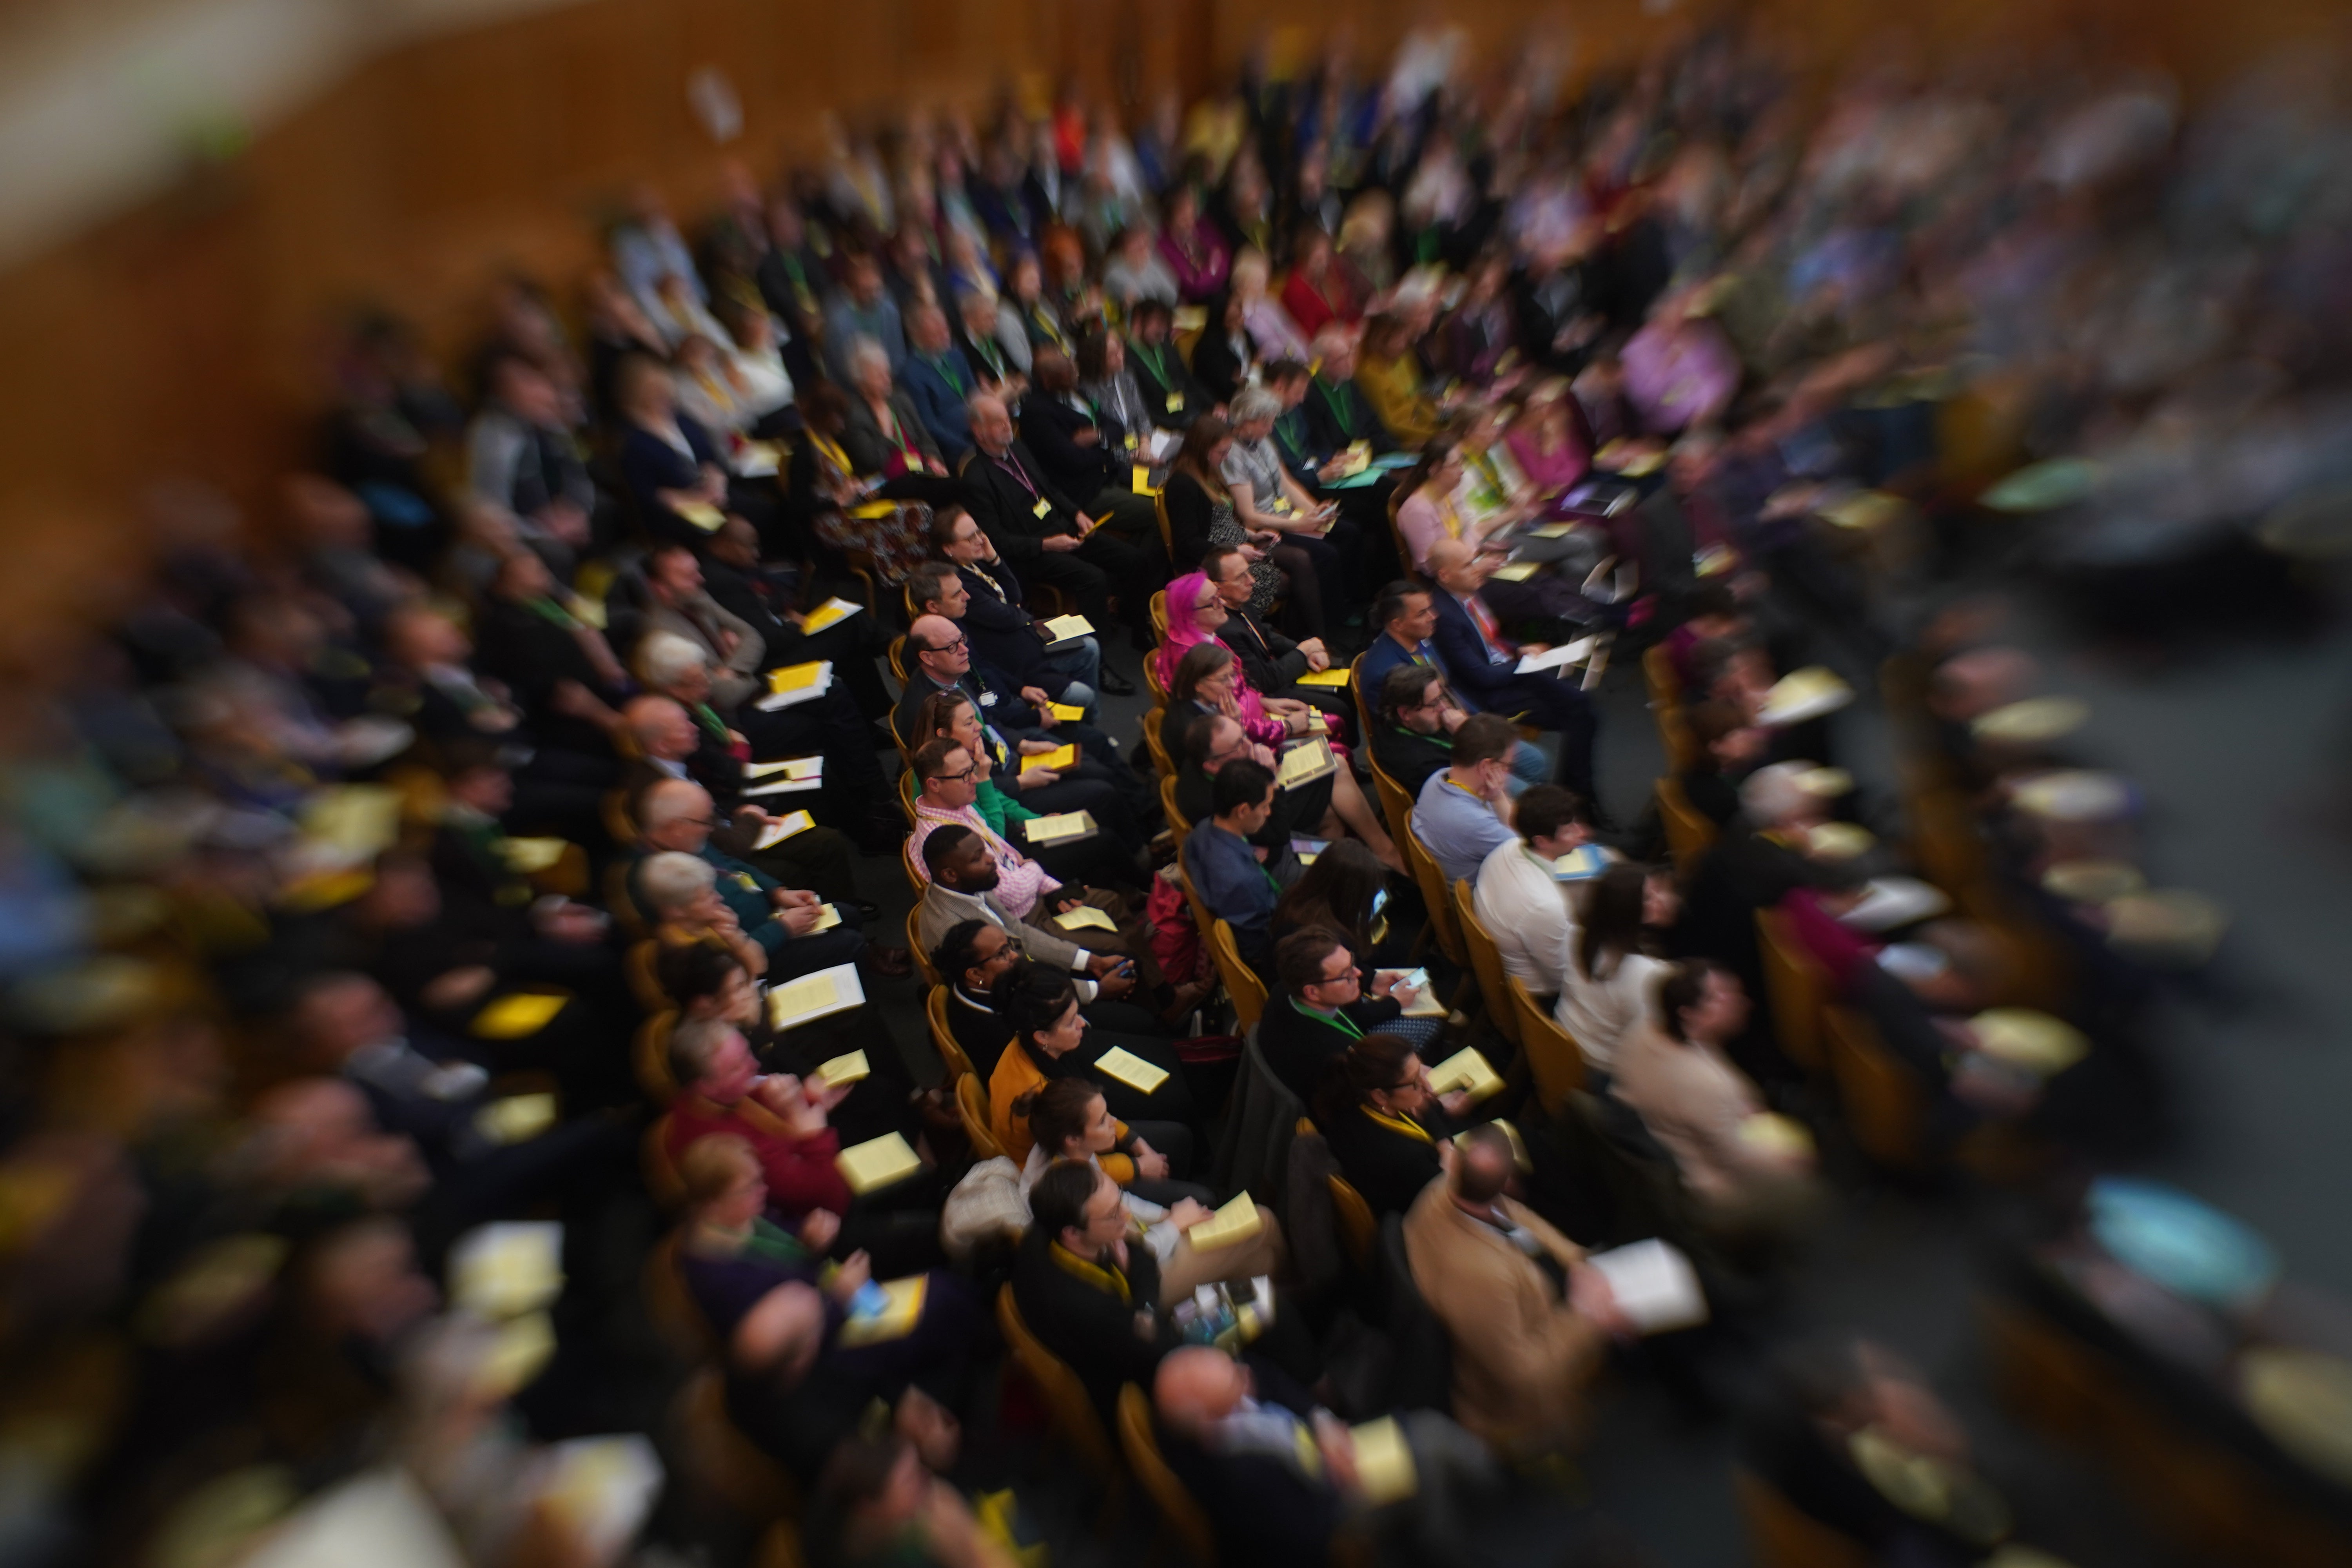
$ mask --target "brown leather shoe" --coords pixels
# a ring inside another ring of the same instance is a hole
[[[904,977],[912,973],[913,968],[910,952],[906,947],[875,944],[868,949],[867,961],[876,974],[889,977]]]

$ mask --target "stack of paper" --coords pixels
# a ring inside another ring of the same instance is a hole
[[[1586,1260],[1607,1279],[1619,1308],[1643,1335],[1696,1326],[1708,1321],[1708,1307],[1696,1276],[1686,1256],[1663,1240],[1650,1239],[1588,1257]]]
[[[904,1337],[914,1330],[921,1316],[926,1296],[927,1276],[916,1275],[868,1287],[837,1331],[836,1343],[845,1348],[854,1348]]]
[[[496,1321],[534,1311],[551,1304],[561,1293],[565,1279],[561,1264],[563,1226],[555,1221],[499,1222],[478,1227],[460,1237],[449,1253],[446,1268],[451,1304],[479,1318]]]
[[[769,679],[771,695],[761,698],[754,706],[763,711],[772,711],[814,699],[829,689],[833,676],[832,661],[816,661],[781,668],[772,672]]]
[[[1263,1230],[1263,1222],[1255,1203],[1244,1191],[1213,1213],[1210,1218],[1195,1224],[1187,1233],[1196,1251],[1207,1251],[1236,1244],[1255,1237]]]
[[[769,990],[768,1007],[772,1027],[781,1030],[798,1026],[825,1016],[863,1005],[866,1001],[855,963],[845,963],[802,976]]]
[[[862,1080],[871,1075],[870,1064],[865,1052],[859,1049],[818,1064],[812,1076],[827,1089],[842,1088]]]
[[[1474,1104],[1502,1091],[1506,1086],[1490,1064],[1475,1047],[1467,1047],[1430,1071],[1432,1091],[1442,1095],[1458,1089],[1465,1090]]]
[[[1113,1047],[1097,1058],[1094,1065],[1096,1070],[1146,1095],[1154,1092],[1171,1075],[1154,1064],[1120,1047]]]
[[[803,617],[802,629],[805,635],[814,635],[861,611],[863,606],[835,595]]]
[[[1350,679],[1348,668],[1336,667],[1319,671],[1308,671],[1299,676],[1294,684],[1304,687],[1328,689],[1344,689]]]
[[[919,1158],[902,1135],[895,1131],[841,1152],[836,1158],[836,1167],[855,1194],[862,1195],[906,1179],[923,1168]]]
[[[743,788],[740,792],[744,798],[816,790],[822,788],[824,759],[821,755],[747,764],[744,769],[745,779],[764,781]]]
[[[1025,840],[1033,845],[1044,845],[1083,838],[1098,831],[1089,813],[1083,811],[1034,817],[1024,824]]]
[[[1095,629],[1084,616],[1070,615],[1046,620],[1041,623],[1048,637],[1047,651],[1052,651],[1094,633]]]
[[[1378,1507],[1414,1495],[1418,1483],[1413,1459],[1395,1417],[1386,1416],[1351,1429],[1355,1469],[1360,1493],[1368,1506]]]
[[[772,820],[764,826],[755,843],[755,851],[767,849],[813,826],[814,819],[807,811],[794,811],[785,816]]]
[[[1591,654],[1595,644],[1595,638],[1588,637],[1541,652],[1524,655],[1514,672],[1519,674],[1538,673],[1580,662]]]
[[[1290,790],[1336,773],[1338,763],[1328,742],[1320,737],[1302,742],[1285,752],[1278,763],[1276,781],[1278,788]]]

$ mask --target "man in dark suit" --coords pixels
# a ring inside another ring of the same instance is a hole
[[[1125,455],[1123,428],[1087,403],[1077,392],[1077,373],[1072,359],[1057,348],[1041,345],[1035,352],[1032,366],[1033,393],[1023,401],[1019,421],[1022,439],[1059,489],[1079,500],[1117,538],[1139,544],[1157,539],[1157,511],[1151,499],[1133,492],[1130,464]]]
[[[1463,542],[1446,539],[1431,547],[1429,563],[1441,585],[1431,595],[1437,622],[1431,639],[1444,660],[1450,685],[1481,709],[1559,733],[1559,781],[1589,800],[1592,799],[1592,753],[1595,722],[1591,699],[1572,681],[1549,673],[1516,674],[1523,647],[1507,639],[1479,592],[1492,562]]]
[[[1343,740],[1353,744],[1356,714],[1345,688],[1297,685],[1302,674],[1331,668],[1331,658],[1320,638],[1295,641],[1265,625],[1248,607],[1255,583],[1248,562],[1236,546],[1223,545],[1212,548],[1204,554],[1201,567],[1226,607],[1227,618],[1217,637],[1238,657],[1251,686],[1263,696],[1298,700],[1343,720]]]
[[[770,668],[815,661],[828,661],[863,714],[879,720],[892,705],[880,674],[878,658],[885,647],[873,616],[851,616],[816,632],[806,632],[793,607],[789,585],[760,563],[758,533],[747,521],[732,517],[705,543],[701,562],[704,588],[722,609],[751,625],[766,640],[765,661]]]
[[[933,516],[933,549],[954,567],[969,599],[962,623],[977,656],[1024,684],[1038,684],[1065,701],[1092,710],[1097,694],[1134,695],[1133,684],[1103,667],[1099,637],[1089,634],[1050,652],[1038,619],[1028,610],[1021,577],[997,553],[991,539],[961,507],[942,509]],[[1056,692],[1053,679],[1070,682]]]
[[[972,446],[966,400],[981,384],[970,361],[953,342],[945,315],[935,304],[917,304],[906,314],[910,353],[899,371],[900,384],[950,468],[961,461]]]
[[[1207,822],[1214,814],[1215,777],[1228,763],[1247,759],[1265,766],[1272,753],[1250,742],[1236,721],[1221,714],[1199,719],[1180,736],[1174,752],[1179,763],[1177,805],[1188,825]],[[1319,837],[1330,814],[1332,775],[1276,791],[1275,808],[1263,827],[1250,836],[1250,842],[1274,854],[1287,854],[1291,838],[1297,834]]]
[[[1162,1357],[1182,1342],[1174,1321],[1157,1309],[1160,1283],[1158,1258],[1149,1247],[1128,1239],[1129,1220],[1118,1185],[1096,1165],[1062,1162],[1048,1168],[1030,1192],[1032,1225],[1014,1266],[1011,1286],[1023,1320],[1044,1346],[1076,1372],[1107,1425],[1114,1419],[1118,1389],[1129,1382],[1149,1386]]]
[[[1317,337],[1314,347],[1320,362],[1308,388],[1305,403],[1310,447],[1335,455],[1358,441],[1368,442],[1375,454],[1397,450],[1399,446],[1355,384],[1356,355],[1353,338],[1343,330],[1328,329]]]
[[[1451,731],[1468,716],[1451,702],[1444,679],[1436,669],[1415,664],[1401,664],[1391,669],[1374,695],[1376,705],[1370,743],[1374,760],[1382,772],[1416,799],[1429,776],[1452,765]]]
[[[1184,357],[1171,338],[1172,312],[1167,302],[1148,298],[1138,300],[1131,311],[1131,334],[1127,362],[1155,425],[1180,431],[1213,405],[1213,400],[1193,377]]]
[[[1400,1017],[1405,1003],[1391,996],[1369,994],[1362,989],[1356,956],[1335,932],[1318,927],[1291,932],[1276,945],[1276,966],[1280,987],[1266,1005],[1260,1023],[1258,1043],[1268,1067],[1300,1100],[1313,1104],[1328,1064],[1345,1054],[1349,1045]]]
[[[1034,699],[1045,694],[1035,688],[1013,689],[1003,675],[973,661],[968,639],[953,621],[934,614],[918,616],[907,637],[908,686],[892,722],[910,746],[929,738],[916,734],[923,700],[935,693],[954,689],[973,701],[1003,788],[1013,783],[1024,770],[1024,755],[1041,755],[1067,744],[1079,748],[1076,769],[1060,769],[1057,780],[1017,791],[1023,805],[1044,814],[1089,811],[1099,828],[1131,851],[1142,849],[1149,838],[1141,826],[1156,805],[1150,788],[1121,759],[1109,737],[1086,724],[1053,719]]]
[[[1014,436],[1012,419],[1001,397],[980,394],[969,405],[976,448],[963,468],[971,512],[1004,558],[1034,581],[1049,584],[1071,595],[1082,615],[1099,629],[1109,626],[1109,595],[1118,592],[1138,649],[1154,646],[1148,601],[1169,576],[1156,538],[1148,551],[1102,533],[1096,519],[1077,508]]]

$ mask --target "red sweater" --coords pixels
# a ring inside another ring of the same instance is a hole
[[[662,1146],[674,1165],[699,1138],[715,1134],[733,1135],[748,1142],[762,1166],[773,1209],[795,1219],[819,1208],[845,1215],[853,1197],[835,1162],[840,1152],[838,1134],[829,1127],[811,1137],[797,1139],[770,1110],[749,1098],[727,1107],[692,1094],[682,1094],[671,1104]]]

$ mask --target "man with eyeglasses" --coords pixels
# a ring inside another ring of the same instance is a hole
[[[1314,1102],[1329,1064],[1368,1033],[1397,1033],[1402,1009],[1416,1001],[1419,993],[1391,976],[1376,977],[1369,992],[1362,984],[1356,954],[1335,931],[1312,925],[1284,937],[1276,946],[1275,962],[1281,989],[1271,997],[1261,1020],[1258,1043],[1269,1068],[1304,1101]],[[1439,1020],[1412,1020],[1407,1023],[1438,1025]]]
[[[1272,770],[1276,763],[1269,748],[1250,742],[1237,721],[1220,715],[1197,721],[1184,732],[1177,790],[1177,807],[1189,824],[1206,822],[1214,813],[1215,780],[1227,765],[1244,760]],[[1291,837],[1297,833],[1318,837],[1339,837],[1339,828],[1324,831],[1331,816],[1329,775],[1287,789],[1277,788],[1273,812],[1249,841],[1274,855],[1287,856]]]
[[[1237,546],[1219,545],[1205,552],[1201,569],[1226,609],[1227,618],[1217,637],[1237,656],[1251,686],[1263,696],[1299,700],[1346,721],[1340,738],[1352,744],[1355,715],[1351,698],[1343,688],[1297,685],[1302,674],[1330,669],[1333,660],[1320,637],[1296,642],[1264,624],[1248,607],[1255,585],[1248,560]]]
[[[1005,931],[1034,962],[1069,971],[1076,979],[1081,1004],[1125,997],[1138,984],[1130,963],[1117,953],[1092,952],[1045,925],[1029,923],[1004,898],[1003,876],[985,837],[959,823],[942,823],[924,840],[920,861],[929,879],[918,910],[918,937],[928,946],[937,946],[950,931],[967,920],[984,920]],[[1051,908],[1032,911],[1050,916]]]
[[[1036,696],[1091,711],[1098,699],[1089,676],[1099,678],[1099,654],[1089,636],[1061,653],[1048,656],[1043,636],[1032,629],[1025,611],[1017,610],[989,593],[986,584],[998,580],[984,573],[966,574],[953,561],[931,561],[917,565],[905,581],[906,595],[919,615],[937,616],[954,623],[971,646],[974,668],[992,672],[994,684],[1021,690],[1033,704]],[[967,516],[958,511],[949,518],[950,540],[966,531],[982,543],[985,541]],[[973,539],[965,539],[960,547],[974,549]],[[992,632],[982,627],[983,619],[996,628]],[[942,531],[934,526],[935,541]]]
[[[1021,805],[1045,815],[1085,811],[1129,857],[1142,850],[1149,839],[1141,826],[1157,807],[1149,785],[1125,765],[1113,742],[1098,730],[1077,721],[1059,721],[1019,693],[990,683],[984,671],[974,670],[969,642],[953,622],[934,614],[916,618],[904,645],[908,666],[906,690],[892,720],[901,738],[917,742],[922,702],[935,692],[956,690],[972,702],[988,740],[1024,757],[1044,755],[1069,743],[1081,752],[1074,768],[1056,770],[1055,780],[1021,790]]]
[[[1410,662],[1394,668],[1368,693],[1377,698],[1375,723],[1370,740],[1374,762],[1388,777],[1416,797],[1427,778],[1453,764],[1454,735],[1470,714],[1455,701],[1439,671]],[[1545,764],[1540,751],[1521,742],[1511,752],[1507,789],[1514,796],[1544,779]]]

